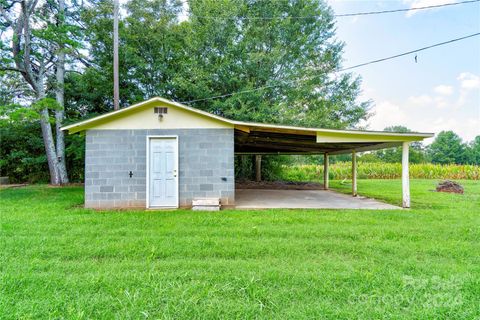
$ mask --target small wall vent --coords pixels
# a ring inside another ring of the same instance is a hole
[[[168,108],[166,107],[154,107],[154,113],[157,114],[167,114],[168,112]]]

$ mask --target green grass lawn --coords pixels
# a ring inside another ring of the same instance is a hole
[[[432,193],[436,180],[412,180],[412,209],[387,211],[359,210],[285,210],[201,212],[183,211],[98,211],[82,209],[83,191],[78,187],[54,188],[35,186],[0,191],[0,319],[64,318],[69,319],[106,318],[129,319],[150,318],[159,319],[269,318],[286,319],[310,318],[351,319],[448,318],[469,319],[480,318],[480,182],[463,180],[465,195]],[[396,204],[400,204],[400,180],[359,180],[359,193]],[[350,186],[334,181],[331,186],[348,191]]]

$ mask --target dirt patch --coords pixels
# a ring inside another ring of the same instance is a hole
[[[323,190],[323,184],[318,183],[306,182],[301,182],[279,181],[263,181],[259,182],[253,181],[238,181],[235,185],[235,189],[262,189],[285,190]]]
[[[18,188],[27,186],[29,184],[2,184],[1,186],[0,184],[0,189],[14,188]]]
[[[48,184],[48,187],[50,188],[54,188],[71,187],[84,186],[84,184],[82,183],[66,183],[68,184],[64,184],[56,185]]]

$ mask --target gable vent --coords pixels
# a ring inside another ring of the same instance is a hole
[[[166,107],[154,107],[154,113],[157,114],[167,114],[168,112],[168,108]]]

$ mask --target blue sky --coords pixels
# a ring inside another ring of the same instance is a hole
[[[360,68],[353,71],[363,78],[363,99],[372,99],[375,104],[371,111],[375,113],[365,124],[371,129],[379,130],[392,125],[403,125],[415,131],[432,132],[437,133],[443,130],[452,130],[468,141],[480,134],[480,36],[424,51],[418,53],[418,64],[412,55]],[[345,67],[388,56],[475,33],[480,31],[480,2],[470,4],[463,4],[433,9],[376,15],[342,18],[337,18],[337,38],[345,42],[344,63]],[[438,0],[362,1],[328,0],[336,14],[426,6],[456,2],[453,0]]]

